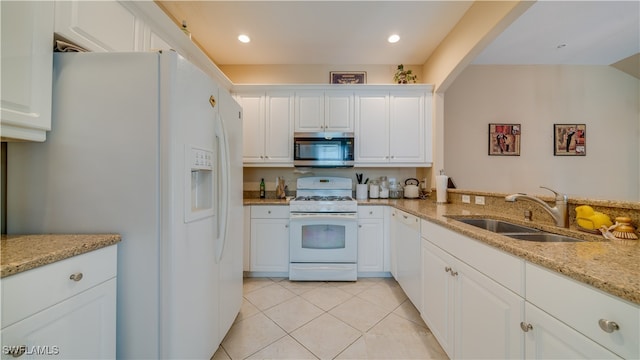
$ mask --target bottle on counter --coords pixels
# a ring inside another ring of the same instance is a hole
[[[265,198],[266,197],[265,184],[264,180],[262,177],[260,184],[260,193],[259,197],[261,198]]]

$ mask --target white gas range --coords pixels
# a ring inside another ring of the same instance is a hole
[[[336,177],[307,177],[298,179],[297,186],[296,198],[290,201],[290,257],[289,280],[324,281],[357,281],[357,201],[351,197],[353,185],[352,179]]]

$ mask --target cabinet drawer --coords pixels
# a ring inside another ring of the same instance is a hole
[[[289,218],[289,206],[263,206],[251,206],[251,218]]]
[[[636,359],[640,357],[640,334],[639,329],[640,315],[640,308],[636,305],[629,303],[591,287],[561,275],[532,264],[526,263],[526,300],[535,305],[623,358]],[[609,333],[601,329],[599,323],[601,319],[612,321],[619,325],[619,329]]]
[[[117,272],[117,245],[113,245],[80,255],[7,277],[2,279],[2,328],[12,324],[59,302],[115,277]],[[77,281],[70,279],[72,275],[82,273],[82,278]]]
[[[358,218],[360,219],[377,218],[383,218],[384,211],[384,207],[382,206],[358,206]]]
[[[422,219],[421,228],[421,233],[422,237],[436,245],[501,284],[522,297],[524,297],[524,274],[525,264],[524,260],[512,255],[494,248],[477,240],[470,238],[441,226]]]

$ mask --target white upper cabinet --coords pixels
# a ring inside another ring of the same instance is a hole
[[[387,92],[361,92],[356,95],[356,125],[355,160],[358,164],[369,163],[389,163],[389,97]]]
[[[430,166],[432,162],[431,149],[431,94],[424,89],[360,92],[356,92],[355,105],[356,157],[355,161],[356,165],[367,166]]]
[[[3,141],[20,140],[45,141],[47,132],[51,127],[52,64],[53,56],[53,40],[54,6],[53,2],[11,1],[1,1],[1,8],[1,90],[2,96],[0,110],[1,135]]]
[[[271,92],[267,93],[248,93],[237,95],[236,98],[243,109],[243,161],[246,166],[291,166],[293,159],[293,146],[292,142],[293,132],[293,94],[289,92]]]
[[[130,51],[141,50],[143,24],[139,23],[135,15],[117,1],[79,1],[55,1],[55,32],[66,39],[89,50],[97,52]]]
[[[425,121],[426,117],[425,110],[425,97],[423,93],[407,92],[391,93],[390,98],[389,151],[390,161],[394,163],[424,163],[426,160],[425,145],[426,147],[425,135]]]
[[[295,96],[295,132],[352,132],[354,127],[353,106],[353,92],[331,91],[333,92],[315,91],[298,91]]]

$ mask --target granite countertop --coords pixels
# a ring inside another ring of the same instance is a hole
[[[0,278],[12,275],[61,260],[112,245],[121,241],[121,236],[117,234],[44,234],[40,235],[2,235],[0,239]]]
[[[640,305],[640,241],[609,241],[600,236],[578,231],[574,228],[567,229],[515,219],[496,209],[458,204],[437,204],[432,200],[373,200],[358,201],[359,205],[388,205],[453,230],[524,259],[525,260],[557,272],[633,303]],[[547,231],[579,238],[588,241],[567,243],[562,242],[552,243],[533,242],[517,240],[456,221],[454,217],[486,217],[501,219]],[[287,205],[287,201],[276,199],[245,199],[244,205]]]

